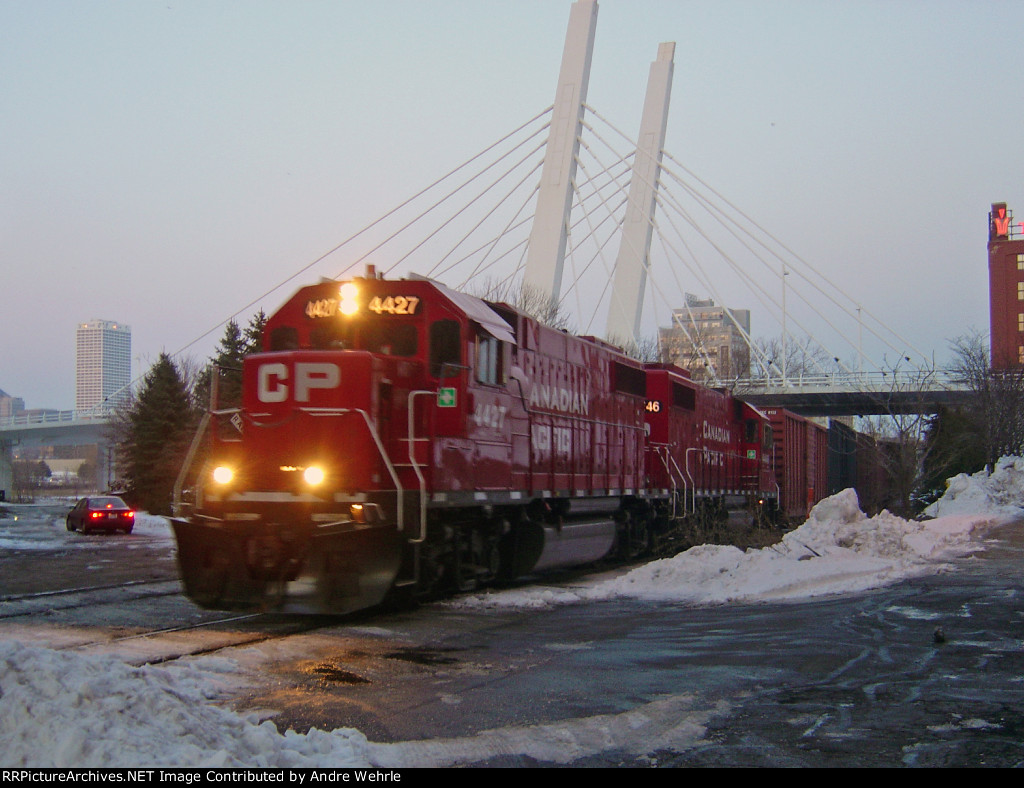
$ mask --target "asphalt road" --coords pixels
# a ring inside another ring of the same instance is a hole
[[[1024,560],[1024,526],[1017,524],[1000,530],[998,543],[979,557],[959,561],[956,571],[908,581],[878,591],[799,603],[702,607],[624,600],[535,611],[470,612],[437,604],[411,613],[370,617],[339,630],[329,646],[312,640],[308,658],[280,662],[267,671],[268,685],[245,698],[243,707],[281,709],[275,720],[280,727],[356,727],[374,741],[478,738],[482,731],[539,731],[553,740],[585,738],[588,724],[608,739],[602,751],[567,760],[510,754],[481,760],[477,766],[1019,766],[1024,764],[1024,597],[1020,573]]]
[[[283,729],[354,727],[373,741],[447,740],[480,744],[477,766],[1018,766],[1024,763],[1024,524],[1001,528],[997,543],[979,557],[958,561],[957,571],[911,580],[878,591],[798,603],[703,607],[622,600],[533,610],[473,611],[437,604],[405,612],[351,617],[296,639],[290,648],[267,651],[255,684],[234,698],[231,705],[242,710],[264,710]],[[117,555],[145,555],[136,537],[80,537],[72,533],[58,552],[0,549],[0,597],[11,593],[11,584],[50,588],[64,573],[75,582],[95,571],[97,550],[108,556],[121,573],[160,573],[173,564],[167,548],[154,544],[146,561],[117,561]],[[0,519],[0,538],[10,522]]]

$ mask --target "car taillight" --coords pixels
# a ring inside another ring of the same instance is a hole
[[[94,519],[99,518],[104,514],[100,512],[90,512],[90,517]]]

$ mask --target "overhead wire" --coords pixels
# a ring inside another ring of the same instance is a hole
[[[636,155],[636,143],[586,104],[567,229],[566,257],[572,277],[559,298],[563,307],[571,298],[588,334],[593,330],[605,305],[632,296],[614,291],[615,262],[608,259],[613,238],[620,237],[619,256],[627,251],[641,263],[646,284],[642,298],[654,309],[667,308],[675,327],[694,314],[672,306],[673,296],[663,282],[667,272],[686,310],[685,287],[677,269],[682,268],[722,307],[759,362],[769,370],[773,365],[722,298],[721,276],[712,276],[693,240],[706,247],[769,314],[779,313],[818,347],[826,347],[805,326],[802,318],[788,312],[774,295],[707,227],[708,218],[715,231],[743,250],[744,261],[754,261],[843,341],[853,345],[839,325],[803,289],[808,289],[843,314],[857,319],[859,327],[902,358],[906,350],[925,356],[861,305],[856,304],[826,277],[665,150],[662,155],[657,184],[653,184],[658,218],[646,217],[652,239],[657,239],[659,264],[649,249],[623,249],[622,228],[628,204],[631,178],[640,177],[629,165]],[[289,275],[175,352],[177,357],[232,320],[383,223],[397,218],[398,226],[345,266],[334,278],[346,277],[359,263],[432,221],[428,228],[421,231],[380,269],[391,275],[432,243],[436,246],[450,229],[458,232],[431,261],[426,276],[455,279],[461,289],[491,272],[505,291],[522,275],[528,248],[529,207],[540,189],[537,157],[547,142],[539,137],[551,129],[550,106]],[[594,279],[602,280],[596,296],[584,306],[584,282],[592,289]],[[609,140],[605,128],[627,143],[627,152]],[[483,213],[470,216],[471,206],[484,206]],[[398,218],[410,207],[416,210],[411,218]],[[867,358],[860,346],[855,348],[861,363]],[[824,369],[813,353],[808,362]],[[493,195],[499,186],[505,187],[496,200]],[[850,370],[835,355],[837,366]],[[434,202],[422,209],[427,196]]]

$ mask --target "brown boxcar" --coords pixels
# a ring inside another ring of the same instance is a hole
[[[813,505],[827,495],[828,465],[828,434],[827,429],[805,417],[784,409],[769,409],[765,411],[771,422],[773,434],[773,465],[780,492],[780,508],[783,516],[792,521],[805,519]]]

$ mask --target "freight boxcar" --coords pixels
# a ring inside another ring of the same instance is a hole
[[[849,426],[832,418],[829,423],[828,434],[828,455],[829,459],[828,488],[829,496],[845,489],[857,487],[857,433]]]
[[[771,422],[773,434],[773,465],[780,492],[780,509],[783,516],[791,522],[805,519],[812,505],[826,496],[828,475],[828,453],[827,430],[811,420],[785,409],[769,409],[765,412]]]

